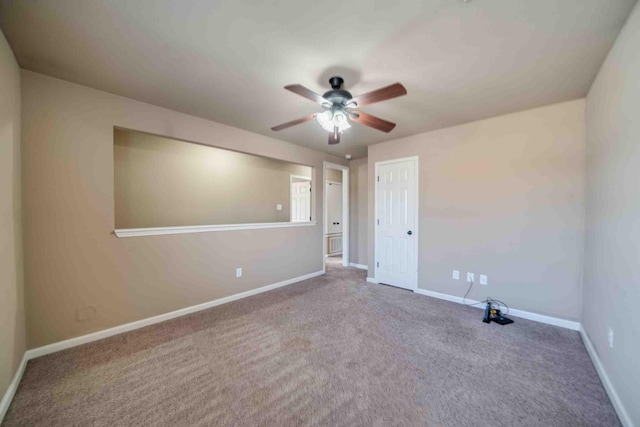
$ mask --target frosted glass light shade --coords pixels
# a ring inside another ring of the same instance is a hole
[[[326,111],[315,116],[322,128],[329,132],[334,132],[334,127],[338,127],[340,133],[347,129],[351,127],[349,123],[346,115],[342,112],[338,111],[334,114],[330,111]]]

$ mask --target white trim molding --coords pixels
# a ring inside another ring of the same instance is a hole
[[[343,248],[342,265],[346,267],[349,266],[350,230],[350,185],[349,181],[350,169],[348,165],[344,165],[323,161],[322,200],[323,200],[322,211],[322,222],[323,232],[327,231],[326,220],[327,197],[326,190],[326,185],[327,169],[334,169],[341,170],[342,174],[342,183],[338,183],[343,186],[342,196],[343,200],[343,217],[342,221],[343,227],[342,233],[343,237],[342,248]],[[323,238],[323,254],[327,254],[327,239]],[[322,260],[324,268],[326,268],[326,256]]]
[[[625,408],[610,379],[606,372],[597,352],[583,326],[580,324],[579,332],[586,349],[609,397],[614,407],[621,422],[624,427],[633,427],[634,425],[629,414]]]
[[[301,175],[290,174],[290,182],[292,182],[294,178],[295,179],[299,179],[308,181],[312,181],[312,178],[310,177],[305,176]]]
[[[355,263],[349,263],[349,266],[352,267],[365,270],[368,270],[368,266],[366,265],[359,264]]]
[[[18,368],[15,373],[13,378],[0,402],[0,423],[2,423],[5,415],[17,390],[19,384],[25,371],[26,365],[29,359],[26,353],[25,353]]]
[[[379,284],[379,283],[376,279],[371,277],[367,277],[366,279],[366,283],[367,282],[375,284]]]
[[[137,237],[158,235],[179,234],[226,231],[243,230],[298,227],[311,226],[315,226],[318,221],[310,221],[308,222],[284,222],[262,223],[240,224],[207,225],[197,226],[156,227],[152,228],[119,229],[115,229],[114,232],[117,237]]]
[[[25,356],[28,360],[88,343],[145,327],[190,314],[268,291],[302,281],[325,274],[324,270],[301,276],[258,288],[189,307],[133,322],[96,332],[54,343],[33,349],[27,351]]]
[[[576,331],[580,330],[580,324],[579,322],[553,317],[530,312],[511,308],[509,310],[509,315],[516,317],[556,326]],[[423,295],[456,303],[463,304],[463,298],[456,296],[435,292],[419,288],[418,288],[413,292]],[[474,304],[473,308],[485,309],[481,302],[469,299],[465,299],[467,304]]]

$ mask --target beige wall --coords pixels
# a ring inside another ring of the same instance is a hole
[[[30,348],[133,321],[322,270],[322,221],[317,226],[124,238],[114,237],[114,193],[113,126],[122,127],[308,165],[322,171],[323,160],[345,165],[343,159],[213,122],[62,81],[27,71],[22,71],[24,176],[25,244],[28,332]],[[322,218],[322,180],[315,179],[315,218]],[[90,306],[97,308],[95,318],[80,322],[76,320],[76,310]],[[235,279],[235,267],[244,267],[244,277]]]
[[[638,400],[640,389],[640,311],[637,306],[640,299],[640,78],[640,6],[636,6],[598,75],[587,97],[587,202],[584,298],[582,318],[583,327],[593,344],[629,418],[635,425],[640,426],[640,406]],[[614,347],[610,348],[608,342],[608,327],[614,330]]]
[[[20,71],[4,35],[0,31],[0,400],[6,391],[22,359],[26,347],[25,334],[22,241],[21,200],[20,101]]]
[[[342,183],[342,170],[327,168],[327,173],[326,180],[329,181],[335,182]]]
[[[419,262],[418,286],[423,289],[462,297],[468,287],[464,280],[454,281],[451,276],[454,269],[488,275],[489,286],[474,286],[469,298],[481,300],[489,296],[500,299],[515,308],[566,319],[579,320],[581,312],[581,287],[583,263],[585,138],[584,133],[584,99],[475,122],[372,146],[368,150],[369,198],[369,274],[374,275],[374,180],[376,162],[410,156],[419,156]]]
[[[283,222],[290,222],[290,175],[311,177],[312,167],[177,140],[129,130],[115,129],[114,133],[115,223],[117,229],[150,227]],[[276,209],[277,204],[283,205],[281,210]]]
[[[350,178],[349,182],[350,186],[350,262],[363,265],[368,265],[368,248],[367,244],[368,240],[368,195],[367,182],[368,158],[363,158],[351,160],[349,164],[350,168]]]

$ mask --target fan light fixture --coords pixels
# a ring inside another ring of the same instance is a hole
[[[316,119],[323,129],[329,132],[328,141],[329,145],[339,144],[342,133],[351,127],[350,121],[358,123],[387,133],[394,129],[396,124],[379,118],[361,111],[354,111],[355,108],[399,97],[407,94],[406,88],[401,83],[396,83],[362,95],[354,98],[349,91],[341,88],[345,80],[338,76],[334,76],[329,79],[331,90],[321,95],[299,84],[287,85],[285,89],[304,97],[322,106],[325,111],[313,114],[272,127],[272,131],[278,131]]]
[[[339,132],[341,133],[350,128],[351,126],[348,121],[345,113],[341,111],[332,112],[328,110],[322,113],[317,114],[316,118],[318,122],[322,127],[324,129],[329,132],[334,132],[334,128],[337,127]]]

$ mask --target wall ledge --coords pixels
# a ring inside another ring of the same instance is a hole
[[[318,221],[311,221],[307,222],[285,222],[263,223],[240,224],[207,225],[197,226],[186,226],[166,227],[144,228],[120,229],[114,229],[114,234],[118,237],[138,237],[158,235],[181,234],[227,231],[243,230],[302,227],[309,226],[315,226]]]

